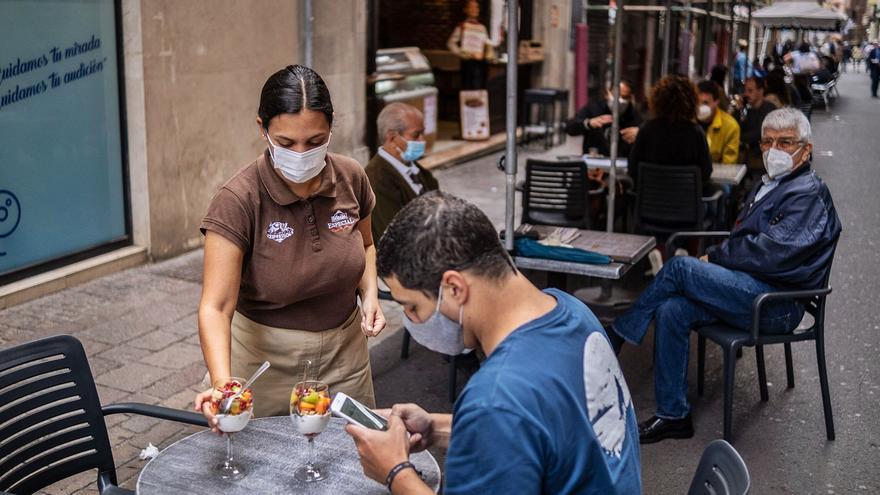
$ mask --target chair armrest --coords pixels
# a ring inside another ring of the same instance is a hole
[[[102,407],[102,412],[104,416],[121,413],[134,414],[179,422],[204,427],[208,427],[207,419],[201,414],[193,412],[140,403],[116,403],[107,405]]]
[[[816,297],[823,298],[832,292],[832,287],[825,287],[825,288],[810,290],[784,291],[765,293],[761,294],[754,299],[753,303],[751,337],[757,340],[759,333],[761,308],[764,304],[771,301],[786,300],[798,300]]]
[[[692,232],[676,232],[669,236],[666,242],[666,254],[667,258],[672,256],[678,243],[677,241],[695,239],[720,239],[729,237],[730,233],[727,231],[696,231]]]
[[[607,187],[606,186],[602,186],[596,189],[592,189],[588,191],[588,196],[592,197],[597,196],[605,195],[607,191]]]
[[[721,190],[717,190],[710,196],[704,196],[701,198],[704,203],[709,203],[716,202],[721,198],[723,193]]]

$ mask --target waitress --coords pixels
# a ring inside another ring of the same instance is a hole
[[[231,376],[248,378],[265,359],[272,365],[253,387],[256,416],[288,415],[290,390],[301,379],[305,361],[313,363],[309,375],[328,384],[332,393],[343,392],[373,408],[375,403],[366,337],[379,335],[386,323],[377,299],[376,253],[372,238],[370,215],[376,201],[363,168],[351,158],[327,152],[334,114],[329,92],[322,78],[310,68],[294,64],[275,73],[264,83],[256,122],[268,148],[261,156],[235,174],[215,194],[200,228],[205,236],[203,289],[199,310],[199,329],[202,351],[212,381]],[[211,389],[197,395],[193,405],[212,420],[208,406]]]

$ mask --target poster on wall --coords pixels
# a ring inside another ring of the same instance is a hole
[[[464,90],[460,92],[460,108],[462,137],[466,140],[485,140],[490,138],[489,117],[488,94],[487,90]]]
[[[115,3],[111,0],[19,1],[0,3],[0,31],[4,39],[0,46],[0,277],[41,264],[127,238],[119,95]]]

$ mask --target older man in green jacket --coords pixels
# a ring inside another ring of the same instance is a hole
[[[429,171],[418,164],[417,160],[423,156],[425,150],[424,121],[422,113],[416,108],[404,103],[396,102],[385,106],[377,118],[378,133],[383,143],[378,152],[370,161],[365,169],[376,197],[376,205],[371,214],[373,237],[378,241],[395,215],[408,203],[421,194],[438,189],[438,182]]]

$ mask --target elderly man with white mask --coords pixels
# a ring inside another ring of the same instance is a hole
[[[690,328],[719,320],[746,331],[751,324],[753,300],[760,294],[773,291],[819,288],[830,266],[841,228],[828,188],[811,168],[812,139],[810,125],[803,113],[792,107],[769,112],[763,123],[760,144],[766,173],[749,195],[728,239],[718,245],[710,247],[702,258],[676,257],[666,264],[629,312],[615,322],[609,336],[619,349],[624,340],[635,345],[641,342],[652,320],[655,324],[655,415],[640,425],[640,443],[651,443],[670,438],[690,438],[694,433],[687,396],[687,375]],[[789,333],[797,327],[805,310],[798,302],[780,301],[765,306],[760,326],[765,333]]]

